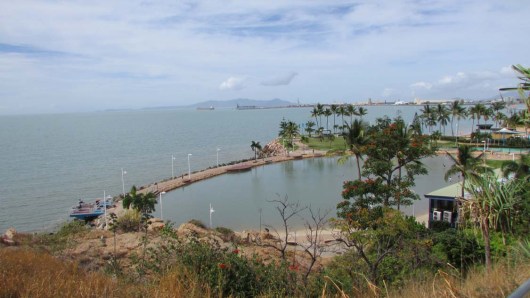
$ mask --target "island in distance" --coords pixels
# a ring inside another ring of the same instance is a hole
[[[218,100],[213,100],[202,102],[187,106],[187,107],[208,110],[206,109],[221,108],[237,108],[242,109],[265,108],[278,108],[285,107],[298,106],[297,104],[284,100],[280,99],[262,100],[256,100],[241,98],[224,101]]]

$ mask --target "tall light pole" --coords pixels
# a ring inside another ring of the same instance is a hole
[[[215,211],[212,207],[211,202],[210,204],[209,215],[210,225],[210,229],[212,229],[212,213],[216,212]]]
[[[217,148],[217,167],[219,167],[219,151],[222,149],[218,148]]]
[[[192,154],[188,154],[188,179],[191,180],[191,171],[190,160],[190,156],[192,156]]]
[[[107,211],[107,199],[105,190],[104,189],[103,203],[104,211],[105,225],[105,229],[108,230],[108,226]]]
[[[167,193],[164,191],[162,191],[159,195],[160,206],[161,214],[161,220],[163,220],[163,210],[162,195]]]
[[[125,192],[124,179],[124,175],[128,173],[127,172],[123,170],[125,169],[121,168],[121,172],[122,186],[122,193],[124,198],[125,196]]]
[[[174,179],[174,164],[175,158],[173,154],[172,153],[171,159],[172,175],[172,179]]]

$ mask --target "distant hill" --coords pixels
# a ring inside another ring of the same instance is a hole
[[[205,108],[211,106],[215,108],[231,108],[231,107],[235,108],[237,105],[242,106],[270,107],[280,107],[294,105],[294,103],[287,101],[279,99],[263,100],[255,100],[249,99],[242,98],[238,99],[234,99],[225,101],[215,100],[206,101],[187,106],[190,107],[198,108],[196,107]]]

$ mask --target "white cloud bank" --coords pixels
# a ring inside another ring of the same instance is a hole
[[[222,90],[240,90],[246,87],[244,84],[246,79],[242,77],[237,77],[231,76],[220,84],[219,89]]]
[[[470,90],[482,90],[491,91],[490,95],[494,95],[502,85],[510,81],[514,81],[515,76],[511,67],[507,66],[508,67],[503,67],[498,71],[481,71],[465,72],[461,71],[451,75],[445,75],[433,82],[429,82],[421,81],[411,84],[410,87],[414,92],[423,92],[423,95],[434,94],[447,94],[453,91],[456,95],[459,91],[463,93]]]

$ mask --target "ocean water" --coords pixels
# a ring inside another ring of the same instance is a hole
[[[304,123],[311,119],[309,108],[286,108],[255,110],[218,109],[213,111],[200,111],[189,109],[143,110],[44,115],[0,116],[0,232],[11,226],[22,231],[34,231],[50,229],[68,219],[68,209],[80,199],[101,197],[104,191],[113,196],[122,192],[121,168],[125,169],[124,182],[126,191],[133,185],[144,185],[171,177],[171,155],[175,155],[174,168],[176,176],[188,172],[188,154],[192,154],[190,161],[192,171],[215,165],[219,148],[219,163],[253,157],[250,147],[251,141],[259,141],[263,145],[277,137],[280,121],[284,119]],[[408,122],[421,107],[409,106],[378,106],[368,108],[368,113],[364,118],[368,123],[384,115],[391,117],[400,115]],[[203,197],[217,196],[218,189],[237,189],[237,184],[228,182],[213,186],[207,181],[192,185],[204,191]],[[470,121],[460,123],[460,133],[470,128]],[[261,186],[282,194],[285,190],[274,190],[275,184]],[[333,117],[329,118],[329,126],[333,126]],[[237,215],[239,210],[231,210],[233,215]],[[270,175],[284,175],[278,172]],[[168,202],[172,194],[167,194]]]

